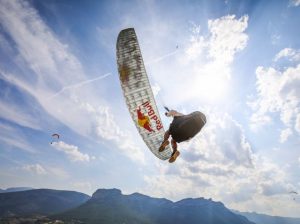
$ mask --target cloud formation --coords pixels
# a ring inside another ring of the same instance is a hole
[[[188,142],[191,154],[196,153],[195,157],[200,154],[207,162],[215,163],[216,165],[221,163],[226,164],[232,164],[237,166],[252,167],[252,151],[250,143],[246,139],[242,126],[229,115],[225,113],[226,114],[216,114],[211,111],[207,114],[209,114],[208,122],[204,128],[200,137],[189,143]]]
[[[85,153],[80,152],[79,148],[77,146],[68,144],[62,141],[58,141],[60,142],[53,142],[51,145],[56,149],[65,153],[70,160],[76,162],[89,162],[91,158],[90,157],[88,154],[83,154]]]
[[[0,101],[0,117],[1,117],[7,120],[13,121],[18,124],[22,126],[27,127],[38,130],[41,130],[41,128],[37,121],[30,114],[26,113],[26,110],[20,106],[14,105],[14,104],[10,102]]]
[[[39,175],[43,175],[47,174],[47,172],[44,167],[37,163],[38,164],[34,164],[24,165],[22,168],[22,169],[31,173]]]
[[[275,62],[281,59],[285,58],[291,61],[299,62],[300,60],[300,51],[295,49],[289,48],[285,48],[278,53],[276,55],[274,58],[274,60]]]
[[[228,64],[232,62],[235,54],[245,48],[248,40],[248,34],[244,33],[248,25],[248,16],[243,16],[239,19],[235,19],[235,15],[230,15],[219,18],[221,19],[209,20],[208,23],[208,27],[211,33],[209,44],[209,55],[217,61],[222,61],[222,63]]]
[[[179,58],[178,59],[181,66],[184,66],[183,71],[188,74],[188,78],[182,74],[178,74],[180,86],[173,89],[184,89],[185,93],[184,96],[178,96],[179,101],[182,97],[184,101],[191,99],[199,98],[204,101],[211,102],[216,102],[226,96],[230,80],[232,76],[230,67],[233,61],[235,55],[246,47],[248,39],[248,35],[245,32],[248,26],[248,16],[246,15],[238,19],[233,15],[228,15],[217,19],[208,21],[208,35],[203,35],[200,26],[193,23],[191,29],[190,40],[185,49],[184,56]]]
[[[238,19],[235,18],[235,15],[229,15],[213,20],[208,20],[208,24],[209,36],[205,36],[201,35],[201,28],[192,22],[191,32],[190,43],[187,48],[186,52],[189,57],[189,60],[193,60],[200,59],[205,56],[208,59],[212,59],[216,63],[221,63],[225,65],[229,65],[233,60],[236,53],[242,50],[247,46],[248,36],[245,32],[248,26],[248,16],[245,15]]]
[[[300,107],[300,63],[295,66],[292,66],[279,70],[272,67],[266,68],[261,66],[256,69],[256,81],[257,99],[256,99],[249,103],[254,112],[251,117],[252,128],[258,128],[273,121],[272,115],[279,114],[281,122],[284,124],[285,128],[281,134],[281,142],[285,141],[287,137],[291,135],[292,129],[300,133],[299,125]],[[283,57],[291,58],[291,54],[285,52],[297,52],[289,50],[287,51],[282,51],[275,57],[279,59]],[[293,53],[292,59],[295,55]]]
[[[23,133],[18,129],[14,128],[14,127],[0,122],[0,142],[2,142],[6,144],[11,147],[14,147],[18,149],[23,150],[30,153],[36,153],[36,151],[29,143],[26,139]]]
[[[291,129],[289,128],[285,128],[287,129],[282,130],[280,136],[280,142],[282,143],[286,142],[290,135],[291,136],[293,134]]]
[[[300,0],[290,0],[289,2],[291,6],[292,6],[296,7],[300,5]]]

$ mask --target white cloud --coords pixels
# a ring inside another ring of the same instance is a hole
[[[10,102],[0,101],[0,117],[1,117],[8,120],[13,121],[18,124],[22,126],[27,127],[38,130],[41,130],[41,128],[37,121],[30,114],[26,113],[22,107]]]
[[[76,161],[83,162],[89,162],[90,160],[90,156],[87,154],[81,153],[78,147],[73,145],[68,144],[62,141],[58,141],[60,142],[53,142],[51,145],[56,149],[65,153],[70,160],[73,161],[78,162]]]
[[[15,147],[19,149],[23,150],[30,153],[36,153],[36,152],[32,146],[28,143],[23,133],[21,132],[17,129],[9,125],[8,125],[1,123],[0,124],[0,141],[3,142],[11,147]]]
[[[155,84],[151,86],[153,93],[153,94],[155,98],[159,93],[160,89],[161,90],[160,86],[156,83]]]
[[[60,42],[39,16],[35,10],[25,1],[3,1],[0,8],[0,19],[1,23],[16,45],[16,49],[19,53],[19,60],[16,60],[17,65],[23,70],[22,75],[2,73],[2,78],[30,94],[43,106],[46,111],[64,123],[71,123],[73,116],[67,115],[71,118],[68,119],[64,112],[59,113],[58,110],[63,111],[64,106],[70,106],[75,107],[70,103],[66,103],[66,98],[60,97],[60,102],[55,106],[57,100],[49,101],[48,98],[58,91],[57,90],[69,85],[83,81],[85,78],[82,67],[79,61],[70,53],[70,49],[65,45]],[[18,123],[19,119],[14,122]]]
[[[11,147],[15,147],[22,150],[32,153],[33,153],[37,152],[32,148],[34,147],[30,147],[28,143],[24,140],[22,139],[18,139],[14,137],[16,136],[0,136],[0,140]]]
[[[23,170],[29,172],[30,174],[39,175],[47,178],[49,177],[57,179],[57,178],[65,181],[66,179],[70,178],[70,176],[65,170],[60,167],[51,165],[42,165],[38,163],[34,164],[28,164],[17,167],[17,170]]]
[[[298,66],[284,68],[282,72],[272,67],[267,68],[259,67],[256,70],[256,75],[257,79],[256,84],[257,95],[257,99],[248,104],[253,108],[254,112],[251,117],[251,124],[256,127],[261,126],[272,122],[271,115],[274,115],[275,113],[279,114],[281,120],[285,127],[292,130],[293,128],[297,131],[299,131],[298,126],[298,118],[300,111],[300,64],[296,65]],[[282,142],[284,138],[292,134],[286,131],[282,133]]]
[[[229,15],[217,19],[208,21],[208,27],[210,34],[208,37],[202,36],[200,26],[193,23],[192,24],[190,43],[187,48],[186,53],[190,61],[202,59],[208,53],[209,58],[207,58],[218,62],[215,64],[220,64],[229,65],[233,61],[235,54],[245,48],[248,40],[248,36],[245,32],[248,25],[248,16],[244,16],[239,19],[235,19],[235,15]]]
[[[250,118],[250,125],[251,129],[255,131],[259,129],[262,126],[268,124],[270,124],[272,121],[271,117],[264,114],[254,113],[256,114],[252,114]]]
[[[289,5],[296,7],[300,5],[300,0],[290,0],[289,3]]]
[[[300,114],[299,112],[296,118],[295,126],[295,130],[299,132],[300,134]]]
[[[279,59],[286,58],[290,60],[291,61],[299,62],[300,60],[300,51],[298,50],[297,50],[290,48],[286,48],[282,50],[278,53],[276,55],[274,59],[275,62],[279,60]]]
[[[204,56],[201,56],[204,54],[206,49],[208,46],[209,41],[206,40],[204,36],[201,36],[201,28],[200,26],[193,23],[191,23],[192,27],[191,28],[191,32],[190,43],[186,50],[187,58],[189,60],[196,60]]]
[[[233,62],[235,55],[246,47],[248,39],[248,36],[245,31],[248,25],[248,16],[245,15],[238,19],[236,19],[234,15],[229,15],[217,19],[208,21],[208,35],[202,34],[200,27],[192,22],[192,26],[189,43],[185,47],[184,55],[180,54],[177,56],[178,65],[174,67],[174,71],[170,71],[168,76],[164,73],[163,77],[167,79],[158,83],[166,83],[161,89],[169,89],[170,95],[169,99],[176,98],[176,104],[190,100],[200,99],[205,102],[211,103],[222,102],[228,96],[231,77],[231,63]],[[172,84],[172,89],[168,86],[170,78],[175,81],[173,83],[178,83],[177,86]],[[184,71],[183,75],[177,71]],[[186,94],[179,94],[183,91]]]
[[[144,163],[145,161],[143,150],[142,151],[134,141],[132,137],[127,130],[122,130],[120,126],[115,119],[114,116],[109,107],[100,107],[96,108],[91,105],[87,103],[85,103],[80,106],[85,108],[89,112],[89,116],[95,117],[94,127],[93,128],[92,134],[99,138],[105,139],[116,145],[121,150],[123,154],[130,158],[134,161]]]
[[[58,41],[53,33],[46,25],[33,8],[26,1],[2,1],[0,9],[0,20],[2,24],[12,37],[15,42],[22,57],[28,64],[33,71],[41,78],[46,75],[49,75],[51,81],[62,82],[57,76],[59,72],[63,71],[65,74],[64,81],[71,81],[77,78],[80,78],[80,72],[82,69],[77,59],[68,52],[68,47]],[[47,83],[43,83],[43,78],[39,82],[47,88]],[[67,71],[72,71],[75,73],[67,74]]]
[[[43,175],[47,174],[47,172],[44,168],[44,167],[39,164],[29,164],[31,165],[26,165],[22,167],[22,169],[31,173],[39,175]]]
[[[197,189],[197,185],[201,183],[201,186],[207,186],[207,184],[204,184],[200,182],[197,183],[187,178],[185,179],[177,175],[167,175],[169,176],[161,175],[151,176],[153,177],[145,176],[144,179],[145,183],[146,181],[147,187],[144,191],[148,194],[152,195],[156,197],[162,197],[167,198],[172,200],[176,200],[188,197],[192,197],[195,195],[195,191],[191,191],[191,189]]]
[[[292,134],[292,130],[289,128],[282,130],[280,136],[280,142],[282,143],[286,142],[286,141]]]
[[[229,15],[223,17],[219,19],[211,20],[208,21],[208,26],[212,36],[209,43],[210,48],[209,51],[210,56],[216,60],[228,64],[232,62],[234,57],[235,53],[245,48],[247,43],[248,37],[244,32],[248,25],[248,16],[244,16],[239,19],[235,19],[235,15]]]
[[[214,162],[228,164],[233,164],[239,166],[252,167],[252,151],[251,147],[249,143],[246,139],[244,132],[241,125],[230,116],[226,113],[222,114],[217,114],[210,111],[209,114],[208,122],[204,128],[203,133],[203,137],[191,142],[190,146],[192,150],[191,153],[201,151],[204,156],[204,158],[210,162]]]

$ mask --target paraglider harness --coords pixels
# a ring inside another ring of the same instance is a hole
[[[172,123],[170,125],[169,130],[170,134],[174,140],[178,143],[189,140],[190,139],[194,137],[202,128],[205,124],[206,123],[206,119],[205,115],[201,112],[200,111],[196,111],[186,115],[178,116],[174,116]],[[165,108],[168,112],[170,111],[166,106]],[[165,114],[167,115],[167,111]]]

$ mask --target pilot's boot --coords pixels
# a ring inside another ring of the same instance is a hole
[[[160,152],[164,151],[166,146],[168,146],[170,142],[168,140],[164,140],[159,148],[159,152]]]
[[[175,162],[175,161],[180,154],[180,153],[177,149],[177,144],[175,140],[173,139],[171,140],[171,144],[173,151],[171,158],[170,156],[169,162],[171,163]]]
[[[169,163],[171,163],[175,162],[177,158],[180,154],[180,153],[177,149],[176,152],[175,150],[169,160]]]

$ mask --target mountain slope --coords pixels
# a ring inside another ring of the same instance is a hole
[[[236,213],[246,217],[249,220],[256,223],[257,224],[300,224],[300,218],[281,217],[277,216],[272,216],[261,214],[255,213],[243,212],[233,211]]]
[[[134,223],[172,224],[187,223],[192,224],[196,223],[217,224],[233,223],[238,224],[253,224],[244,217],[233,213],[229,210],[220,202],[215,202],[201,198],[197,199],[185,199],[174,203],[174,202],[164,199],[153,198],[140,194],[136,193],[129,195],[122,195],[120,190],[116,189],[106,190],[102,189],[96,191],[90,200],[76,208],[55,216],[53,217],[64,220],[77,219],[82,221],[85,223],[103,223],[107,224],[114,223],[127,223],[136,224]]]
[[[38,215],[47,215],[56,213],[60,212],[76,207],[81,204],[87,201],[91,197],[82,193],[71,191],[66,191],[43,189],[37,189],[35,190],[22,191],[16,192],[4,193],[0,193],[0,217],[11,216],[15,215],[15,216]]]
[[[22,191],[33,190],[33,188],[27,187],[16,187],[12,188],[8,188],[4,190],[5,189],[0,189],[0,193],[2,193],[15,192]]]

